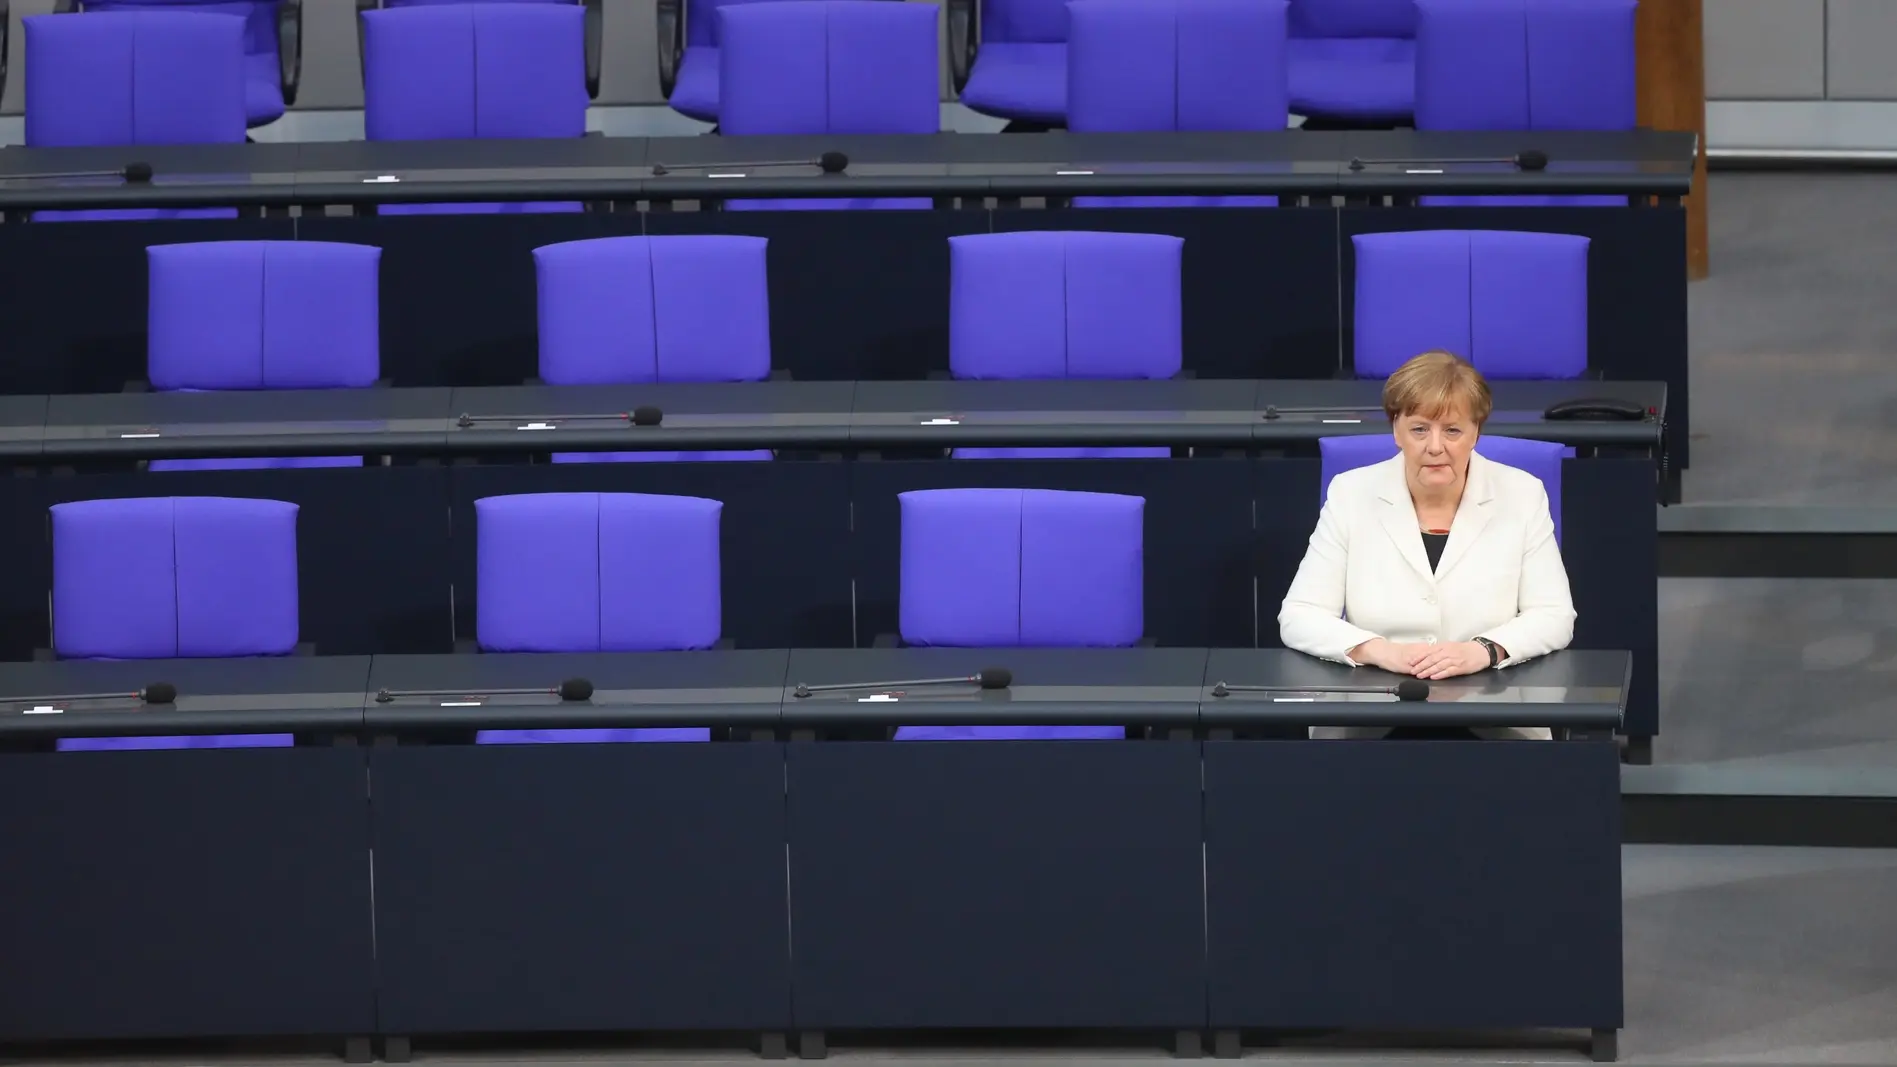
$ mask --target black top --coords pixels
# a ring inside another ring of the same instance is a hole
[[[1449,536],[1448,532],[1437,532],[1423,531],[1422,536],[1425,549],[1432,572],[1438,567]]]

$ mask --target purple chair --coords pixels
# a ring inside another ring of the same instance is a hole
[[[63,659],[150,659],[289,655],[298,642],[297,505],[280,501],[210,497],[154,497],[73,502],[52,506],[54,652]],[[281,747],[295,743],[292,734],[69,739],[58,742],[61,750]]]
[[[148,375],[154,388],[163,391],[354,388],[371,387],[379,377],[378,274],[381,250],[370,246],[312,241],[259,241],[162,245],[149,247]],[[152,471],[319,468],[363,465],[359,456],[237,459],[153,460]]]
[[[1436,348],[1467,357],[1485,376],[1495,379],[1574,379],[1587,372],[1587,264],[1589,240],[1579,236],[1508,231],[1445,231],[1364,234],[1353,237],[1356,264],[1353,368],[1359,378],[1385,378],[1410,357]]]
[[[245,107],[248,126],[257,127],[276,121],[295,100],[300,80],[302,27],[302,0],[62,0],[54,10],[104,13],[158,11],[162,12],[223,14],[243,19]]]
[[[1092,459],[1171,458],[1172,450],[1166,446],[1154,447],[1060,447],[1038,448],[980,447],[951,449],[950,456],[955,459],[1004,460],[1023,459]]]
[[[1182,367],[1181,270],[1183,239],[1164,235],[1074,231],[1024,231],[951,237],[950,367],[954,377],[974,379],[1161,379],[1176,376]]]
[[[760,381],[769,377],[771,356],[765,238],[712,235],[602,238],[547,245],[534,251],[538,290],[539,376],[552,386],[654,382]]]
[[[1630,130],[1636,125],[1635,0],[1417,0],[1416,125],[1419,130]],[[1428,204],[1498,206],[1626,206],[1626,196],[1493,196],[1424,198]]]
[[[428,4],[362,13],[366,136],[370,140],[575,138],[584,136],[587,106],[586,14],[580,6],[559,2]],[[583,206],[572,201],[494,204],[416,204],[379,206],[381,215],[579,212]]]
[[[720,8],[720,129],[726,136],[836,134],[840,135],[937,133],[940,128],[937,16],[933,6],[875,0],[775,0],[769,3],[727,4]],[[726,207],[736,210],[928,209],[933,204],[928,198],[729,201]]]
[[[1287,127],[1286,0],[1077,0],[1071,3],[1067,65],[1068,129],[1077,132],[1230,131],[1282,131]],[[1141,197],[1074,197],[1075,207],[1273,207],[1276,197]]]
[[[1129,647],[1140,643],[1143,627],[1143,498],[1113,494],[1013,489],[942,489],[901,493],[900,631],[906,645],[978,647]],[[1123,739],[1121,727],[907,727],[897,730],[896,740],[999,739]]]
[[[765,238],[710,235],[602,238],[561,243],[536,249],[541,379],[554,386],[648,382],[758,381],[769,377],[771,360]],[[554,454],[555,463],[771,459],[769,449],[728,452],[607,452]]]
[[[589,99],[596,98],[599,92],[603,33],[603,0],[355,0],[358,16],[373,10],[488,2],[521,3],[548,3],[580,6],[584,14],[584,44],[586,89]]]
[[[546,493],[482,498],[476,501],[477,583],[477,637],[480,648],[492,652],[620,652],[709,649],[719,642],[721,623],[719,530],[722,502],[692,497],[612,493]],[[709,740],[708,728],[675,729],[486,731],[477,739],[482,743]]]
[[[954,85],[963,104],[977,112],[1012,120],[1013,128],[1059,125],[1066,120],[1068,17],[1066,0],[947,0],[949,51]]]
[[[35,147],[241,143],[246,139],[244,20],[233,16],[158,11],[33,16],[25,18],[27,95],[25,121],[25,143]],[[99,221],[237,217],[229,207],[182,209],[125,209],[33,212],[34,221]]]
[[[1550,508],[1558,543],[1562,532],[1562,460],[1575,457],[1575,448],[1556,443],[1484,434],[1479,439],[1475,451],[1489,460],[1526,471],[1540,479],[1549,496]],[[1385,433],[1323,438],[1319,440],[1321,460],[1321,496],[1327,498],[1331,480],[1343,472],[1383,461],[1395,456],[1398,450],[1393,438]]]
[[[1409,121],[1415,107],[1416,0],[1290,0],[1288,55],[1290,110],[1307,118],[1306,126],[1315,128],[1327,123],[1397,124]]]

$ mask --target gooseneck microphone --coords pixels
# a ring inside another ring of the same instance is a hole
[[[175,702],[178,693],[175,685],[167,682],[154,682],[135,692],[91,693],[48,695],[44,696],[12,696],[0,697],[0,703],[24,703],[54,705],[86,701],[136,699],[148,704],[168,705]]]
[[[129,183],[141,184],[151,182],[154,172],[151,164],[144,162],[131,162],[120,168],[66,171],[60,172],[38,172],[11,174],[0,174],[0,181],[102,178],[120,178]]]
[[[593,682],[584,678],[569,678],[554,688],[444,689],[395,690],[384,688],[378,691],[375,698],[378,703],[389,703],[401,698],[474,697],[558,695],[564,702],[581,702],[589,700],[595,692]]]
[[[795,698],[806,698],[815,693],[870,689],[883,690],[932,686],[975,685],[984,690],[1008,689],[1012,683],[1012,671],[1006,668],[989,667],[974,675],[957,677],[813,685],[799,684],[792,690]]]
[[[1468,158],[1432,157],[1368,159],[1354,157],[1347,166],[1355,173],[1373,165],[1401,165],[1424,166],[1494,164],[1512,164],[1522,171],[1535,172],[1545,170],[1549,163],[1549,158],[1544,151],[1529,149],[1508,157],[1480,157]]]
[[[458,427],[465,429],[488,423],[525,423],[531,426],[551,428],[551,423],[596,421],[625,422],[635,426],[656,426],[662,424],[663,412],[658,406],[641,405],[628,412],[583,414],[556,414],[520,415],[511,414],[487,415],[462,414],[455,420]]]
[[[1304,415],[1325,416],[1329,415],[1346,416],[1362,415],[1368,413],[1381,413],[1383,409],[1380,403],[1354,406],[1284,406],[1268,405],[1263,409],[1262,418],[1267,421],[1273,421],[1287,415]]]
[[[1395,695],[1400,702],[1417,702],[1426,700],[1430,692],[1429,683],[1418,679],[1406,679],[1396,685],[1387,687],[1369,686],[1281,686],[1233,685],[1220,681],[1211,688],[1212,696],[1221,698],[1236,692],[1285,693],[1321,693],[1367,695]]]
[[[851,162],[845,153],[837,151],[828,151],[813,159],[746,161],[733,161],[710,163],[677,164],[651,163],[651,169],[654,176],[664,176],[672,172],[728,169],[735,170],[772,167],[816,166],[825,174],[843,173]]]

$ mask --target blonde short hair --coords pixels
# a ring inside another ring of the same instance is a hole
[[[1399,418],[1412,415],[1434,419],[1462,410],[1480,428],[1491,414],[1493,402],[1490,387],[1480,372],[1468,362],[1448,351],[1434,350],[1412,357],[1387,378],[1382,395],[1383,407],[1392,424]]]

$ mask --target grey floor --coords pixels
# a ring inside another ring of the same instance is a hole
[[[1897,530],[1897,176],[1876,173],[1804,174],[1713,174],[1710,192],[1712,276],[1689,290],[1695,459],[1685,485],[1689,509],[1753,510],[1771,528],[1805,525]],[[1666,766],[1702,765],[1767,774],[1813,770],[1843,772],[1871,792],[1897,793],[1897,580],[1666,579],[1659,584],[1663,735],[1656,751]]]
[[[1897,851],[1630,846],[1624,850],[1625,948],[1628,1016],[1621,1061],[1639,1067],[1741,1064],[1897,1065]],[[1383,1041],[1320,1039],[1247,1054],[1254,1061],[1292,1067],[1362,1063],[1586,1063],[1576,1046],[1533,1034],[1481,1042],[1455,1041],[1432,1035],[1397,1035]],[[847,1047],[834,1050],[832,1058],[845,1067],[1068,1067],[1091,1063],[1173,1063],[1159,1051],[1096,1047],[930,1048]],[[673,1062],[736,1067],[760,1062],[745,1052],[608,1047],[433,1050],[423,1044],[416,1062],[434,1067],[521,1063],[602,1067]],[[119,1057],[3,1060],[26,1067],[101,1065],[293,1067],[336,1062],[304,1054],[258,1056],[239,1053],[164,1055],[143,1052]]]

